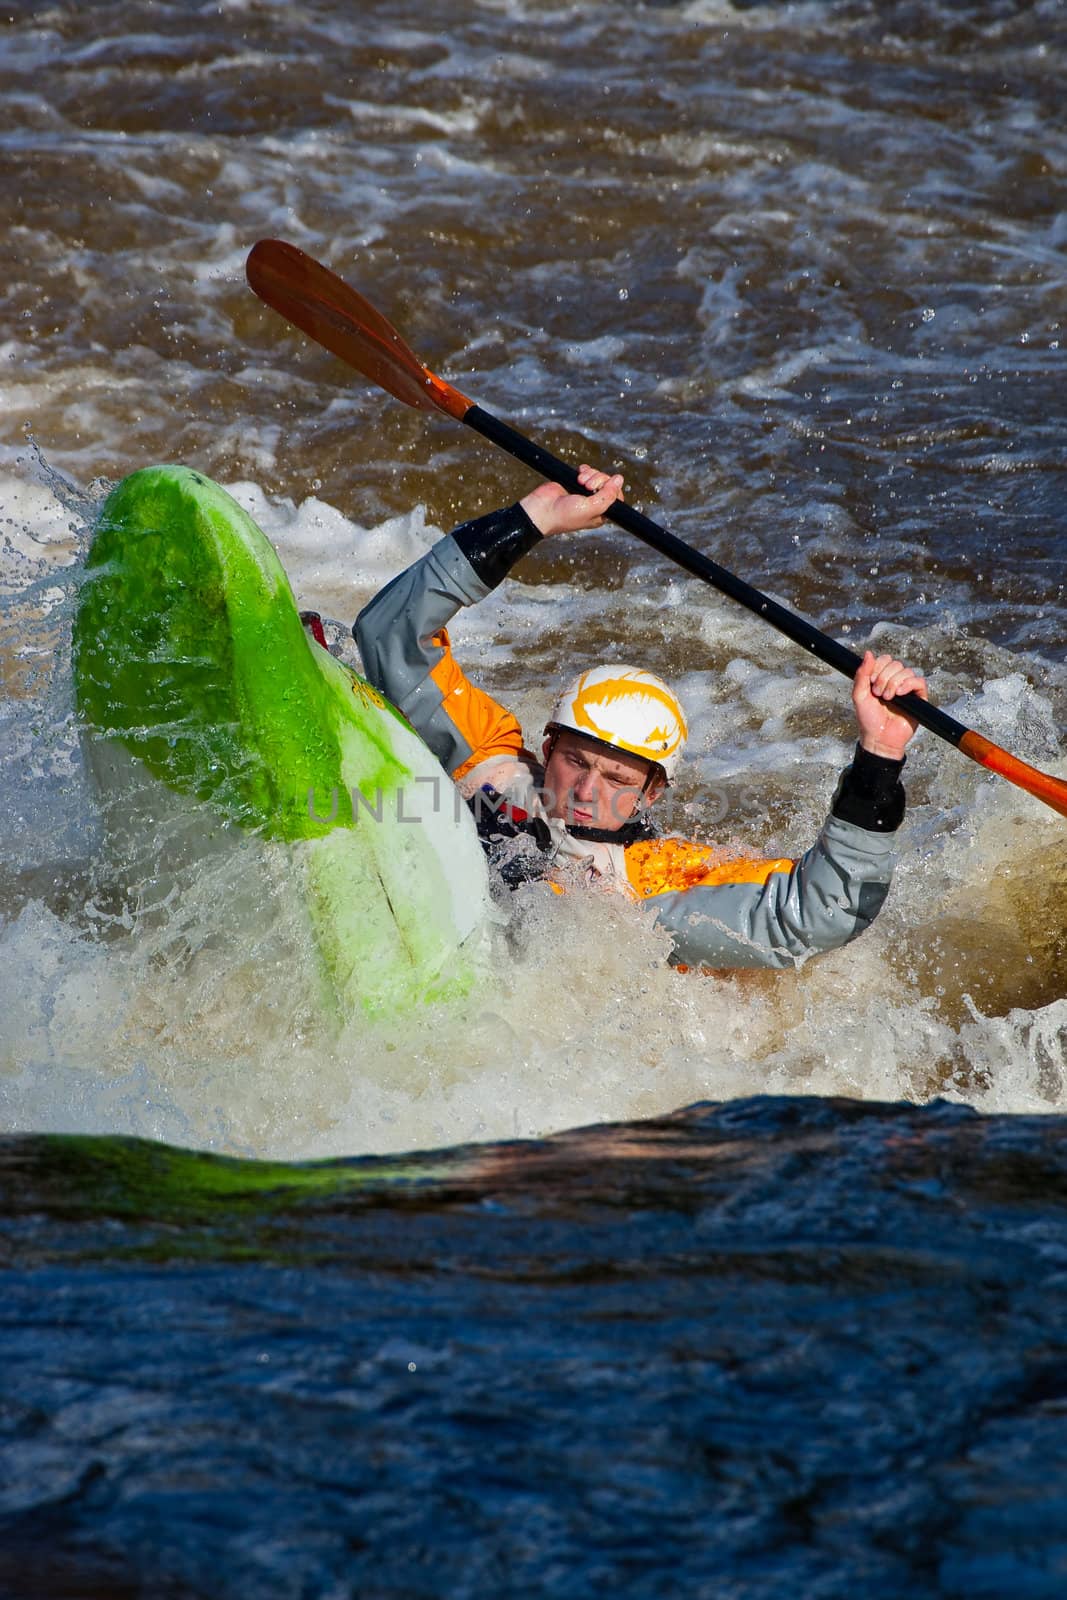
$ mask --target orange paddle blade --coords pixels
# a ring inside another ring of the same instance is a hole
[[[1039,771],[972,730],[968,730],[959,742],[959,749],[977,763],[996,773],[1043,802],[1063,816],[1067,818],[1067,781]]]
[[[279,240],[262,240],[254,246],[246,261],[247,280],[255,293],[289,322],[399,400],[420,410],[441,410],[461,420],[473,402],[425,368],[386,318],[364,297],[295,246]]]

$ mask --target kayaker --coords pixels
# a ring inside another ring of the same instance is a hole
[[[848,942],[867,928],[885,901],[895,860],[893,835],[903,819],[905,800],[900,774],[915,724],[891,703],[907,691],[926,697],[925,679],[898,660],[866,652],[852,688],[860,739],[816,843],[798,860],[723,859],[714,846],[657,832],[649,813],[677,770],[687,734],[684,710],[667,684],[650,672],[609,664],[580,674],[561,691],[546,724],[540,759],[525,747],[517,718],[468,679],[452,654],[446,626],[460,608],[483,599],[540,539],[600,527],[609,506],[622,495],[622,479],[583,465],[578,477],[587,494],[570,494],[557,484],[542,484],[515,505],[464,524],[381,590],[361,613],[353,629],[367,677],[405,714],[471,802],[481,834],[510,886],[532,876],[599,883],[647,903],[672,937],[675,962],[704,968],[785,967]]]

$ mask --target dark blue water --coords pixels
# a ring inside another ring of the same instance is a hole
[[[21,1596],[394,1597],[673,1595],[744,1597],[1062,1596],[1067,1580],[1067,1128],[1063,1118],[986,1118],[939,1102],[923,1108],[811,1099],[752,1099],[530,1143],[465,1148],[399,1163],[378,1160],[267,1168],[122,1140],[7,1139],[2,1150],[4,1240],[1,1591]]]

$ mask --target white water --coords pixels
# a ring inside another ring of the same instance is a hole
[[[249,295],[242,262],[257,237],[290,237],[367,291],[436,370],[564,454],[624,467],[637,504],[853,646],[870,636],[929,670],[935,699],[1035,765],[1064,771],[1063,429],[1064,59],[1058,0],[1013,9],[960,4],[620,5],[610,0],[496,0],[367,6],[142,3],[98,8],[12,6],[0,54],[0,141],[11,175],[0,201],[12,247],[0,367],[0,1128],[94,1128],[258,1153],[355,1152],[537,1131],[757,1090],[966,1098],[987,1109],[1065,1109],[1067,848],[1062,820],[923,735],[910,758],[901,865],[887,909],[863,940],[792,975],[686,979],[664,967],[662,941],[635,909],[596,897],[517,895],[485,988],[464,1008],[333,1039],[316,1015],[314,973],[282,867],[220,852],[155,911],[118,863],[106,867],[69,717],[70,570],[104,475],[176,458],[231,484],[277,544],[301,602],[348,623],[368,595],[448,524],[524,492],[525,476],[447,423],[408,414],[291,335]],[[674,678],[693,713],[691,753],[666,824],[758,853],[800,852],[819,827],[851,740],[845,685],[663,563],[606,538],[543,554],[452,631],[461,660],[538,735],[549,694],[569,668],[616,652]],[[74,494],[20,446],[29,427]]]
[[[1052,813],[923,735],[912,749],[901,865],[887,910],[863,939],[792,974],[683,977],[665,966],[666,943],[645,915],[614,897],[522,889],[500,915],[491,970],[470,1000],[390,1024],[354,1023],[338,1038],[316,1013],[314,971],[282,863],[253,875],[240,845],[206,863],[163,908],[137,905],[137,883],[100,882],[92,805],[71,728],[66,640],[86,506],[29,455],[0,480],[6,534],[3,669],[4,920],[0,921],[0,1127],[121,1132],[220,1150],[291,1157],[408,1149],[652,1115],[695,1100],[777,1091],[891,1098],[952,1094],[987,1110],[1067,1110],[1067,1004],[1062,935],[1067,839]],[[565,581],[529,586],[512,581],[452,628],[455,651],[481,681],[510,700],[535,741],[552,684],[540,681],[546,633],[577,639],[617,603],[633,638],[659,628],[694,716],[692,755],[668,819],[674,826],[761,853],[801,852],[815,835],[849,746],[843,687],[689,582],[658,580],[606,599]],[[365,530],[317,496],[296,507],[244,482],[233,489],[275,542],[300,603],[349,621],[372,591],[437,537],[421,509]],[[933,673],[935,696],[960,714],[1006,747],[1060,773],[1052,708],[1000,650],[984,645],[982,675]],[[953,625],[909,633],[911,657],[928,662],[960,653]],[[716,667],[696,671],[694,638]],[[36,682],[20,681],[20,664],[37,670]]]

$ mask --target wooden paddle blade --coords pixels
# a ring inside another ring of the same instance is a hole
[[[1067,818],[1067,781],[1039,771],[996,745],[976,732],[969,730],[959,742],[959,749],[977,763],[998,774],[1044,803]]]
[[[290,243],[270,239],[258,241],[247,258],[246,273],[252,291],[293,325],[402,402],[421,410],[442,410],[461,421],[472,402],[426,369],[386,318],[372,304],[333,273]]]

